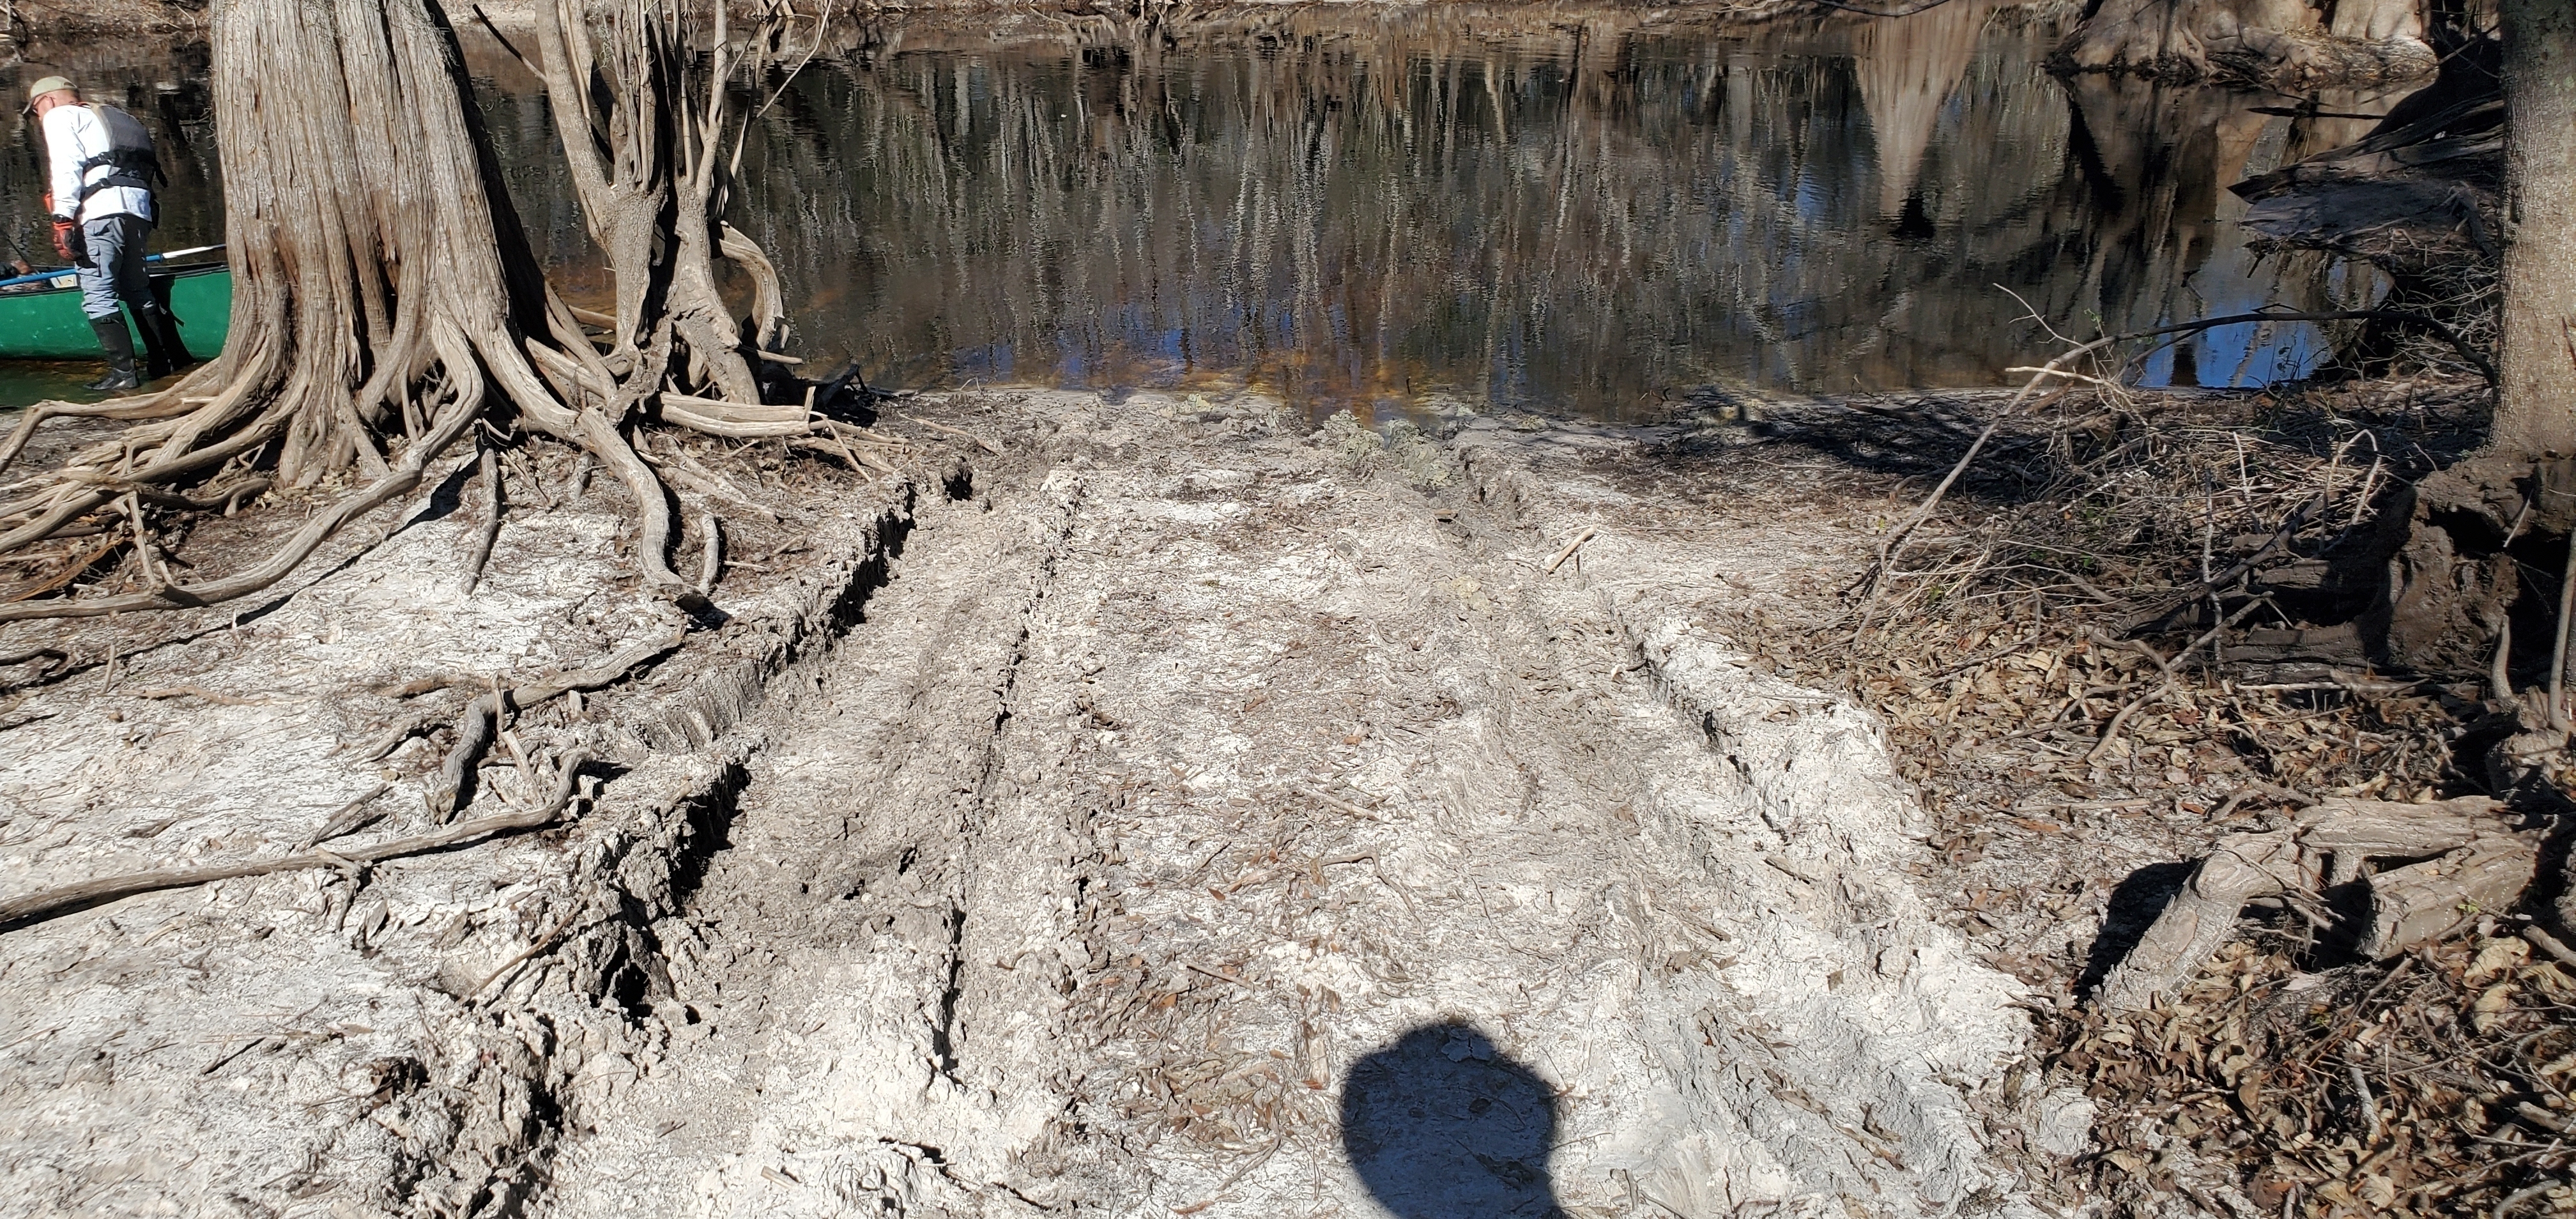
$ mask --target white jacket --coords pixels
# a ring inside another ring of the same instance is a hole
[[[115,166],[103,164],[93,167],[85,178],[77,170],[82,161],[107,153],[112,146],[104,123],[86,105],[70,104],[54,106],[41,121],[51,166],[50,180],[56,216],[87,222],[127,213],[152,223],[157,217],[151,192],[136,187],[110,186],[91,195],[84,205],[79,199],[83,183],[114,175]]]

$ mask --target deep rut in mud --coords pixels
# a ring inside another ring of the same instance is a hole
[[[931,505],[813,689],[776,697],[730,825],[681,912],[650,928],[660,953],[630,996],[670,1031],[640,1078],[597,1077],[533,1207],[542,1214],[1547,1214],[1701,1214],[1764,1201],[1900,1214],[2009,1195],[1964,1111],[2019,1036],[2002,979],[1965,962],[1890,867],[1906,850],[1903,804],[1866,723],[1738,667],[1652,592],[1710,555],[1679,540],[1556,574],[1508,438],[1459,446],[1445,491],[1362,478],[1254,423],[1183,429],[1147,410],[1092,407]]]

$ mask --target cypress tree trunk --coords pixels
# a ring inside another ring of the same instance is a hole
[[[704,595],[669,565],[674,530],[669,494],[628,438],[655,418],[665,389],[715,397],[663,420],[732,436],[791,436],[833,428],[798,411],[762,411],[754,362],[782,330],[778,280],[757,245],[720,220],[731,184],[727,86],[746,58],[730,48],[719,3],[711,70],[695,72],[675,0],[626,0],[606,34],[603,66],[579,0],[566,0],[541,22],[558,123],[593,234],[609,252],[619,303],[609,350],[602,352],[544,280],[513,211],[461,66],[454,33],[436,0],[214,0],[212,45],[234,285],[230,339],[222,356],[161,393],[91,405],[39,404],[0,445],[4,470],[46,419],[82,415],[133,421],[121,437],[86,449],[0,507],[0,554],[40,543],[88,519],[150,537],[146,500],[165,505],[190,487],[217,503],[273,481],[295,488],[342,480],[359,486],[308,520],[275,556],[249,570],[178,586],[142,557],[148,592],[0,603],[0,621],[204,605],[257,591],[283,577],[347,522],[419,486],[429,463],[489,416],[591,451],[631,493],[639,521],[638,563],[648,583],[678,598]],[[717,287],[714,257],[740,265],[755,283],[754,335],[743,336]],[[754,62],[779,44],[767,29],[750,42]],[[609,98],[610,114],[593,115],[591,98]]]
[[[501,384],[525,395],[537,383],[517,340],[532,324],[543,333],[543,287],[505,192],[489,162],[444,19],[423,0],[219,0],[212,15],[216,114],[226,173],[228,246],[235,273],[232,330],[217,407],[190,417],[193,431],[210,435],[247,416],[283,440],[275,464],[281,482],[299,487],[352,465],[379,477],[388,468],[380,447],[397,431],[408,437],[425,422],[413,388],[440,358],[436,335],[465,340],[492,362]]]

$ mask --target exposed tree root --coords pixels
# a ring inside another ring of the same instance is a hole
[[[465,780],[499,731],[501,716],[506,712],[524,711],[573,690],[596,690],[622,678],[627,672],[678,647],[685,637],[675,633],[633,644],[591,668],[544,678],[523,686],[495,689],[470,703],[456,724],[456,738],[425,795],[431,817],[443,821],[454,814]],[[396,745],[408,732],[391,739]]]
[[[350,521],[418,487],[426,464],[471,428],[481,403],[481,388],[477,384],[442,414],[428,436],[412,445],[398,466],[360,491],[342,498],[308,520],[274,556],[247,570],[192,586],[166,584],[149,592],[92,598],[34,600],[0,607],[0,622],[56,617],[97,616],[116,613],[212,605],[257,592],[279,582]]]
[[[478,476],[484,496],[483,511],[475,532],[473,549],[468,560],[461,591],[470,597],[478,584],[497,537],[504,505],[496,452],[489,444],[478,446]]]
[[[552,824],[571,801],[580,768],[588,757],[577,748],[558,765],[552,796],[540,804],[465,821],[434,832],[340,851],[311,849],[271,859],[180,869],[168,869],[101,878],[0,901],[0,931],[13,930],[134,895],[203,885],[223,880],[321,868],[355,872],[370,864],[452,848],[504,833],[540,828]]]

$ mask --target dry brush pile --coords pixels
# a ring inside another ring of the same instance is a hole
[[[2576,968],[2517,910],[2463,908],[2431,941],[2384,960],[2357,959],[2333,912],[2295,891],[2261,899],[2213,964],[2143,1010],[2116,1012],[2086,998],[2183,882],[2186,863],[2322,803],[2421,802],[2494,790],[2488,747],[2521,725],[2526,706],[2460,674],[2386,676],[2374,671],[2358,625],[2406,527],[2407,487],[2461,457],[2482,437],[2483,387],[2446,377],[2312,384],[2264,394],[2139,394],[2105,376],[2055,393],[1999,426],[1938,508],[1883,553],[1892,563],[1804,622],[1746,610],[1735,635],[1785,674],[1849,692],[1880,713],[1937,826],[1921,881],[1952,896],[1952,916],[1995,963],[2038,987],[2043,1086],[2079,1087],[2097,1104],[2096,1146],[2058,1186],[2066,1202],[2089,1197],[2134,1210],[2181,1189],[2213,1212],[2310,1215],[2543,1211],[2576,1150],[2560,1146]],[[1988,419],[1931,401],[1777,419],[1774,437],[1911,474],[1890,498],[1891,536]]]
[[[2080,1083],[2101,1105],[2093,1179],[2113,1200],[2140,1203],[2172,1186],[2186,1159],[2223,1168],[2223,1177],[2265,1215],[2545,1214],[2576,1204],[2567,1173],[2576,1156],[2566,1137],[2576,1126],[2576,1100],[2568,1092],[2576,1062],[2576,956],[2538,927],[2515,934],[2508,917],[2475,917],[2468,935],[2429,944],[2386,963],[2308,972],[2297,967],[2309,946],[2298,926],[2269,925],[2223,950],[2215,965],[2157,1009],[2116,1018],[2095,1010],[2064,1012],[2047,1030],[2054,1074]]]

